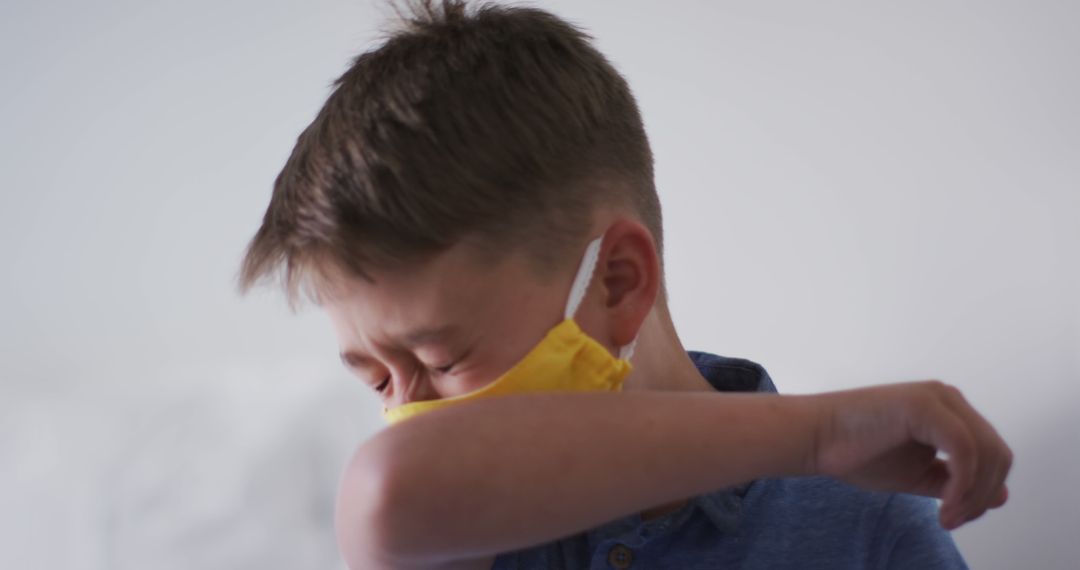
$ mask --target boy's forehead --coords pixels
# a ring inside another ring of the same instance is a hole
[[[519,256],[508,255],[496,261],[481,260],[464,248],[454,247],[424,262],[396,269],[371,271],[371,281],[359,279],[338,279],[334,286],[335,293],[322,303],[334,321],[340,336],[380,337],[403,345],[464,333],[510,311],[543,310],[548,303],[544,298],[555,292],[550,285],[538,280],[528,262]]]

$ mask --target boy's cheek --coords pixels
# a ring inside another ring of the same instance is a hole
[[[444,378],[445,384],[445,389],[449,392],[448,396],[458,395],[468,393],[482,388],[495,381],[502,373],[493,373],[489,367],[475,366],[457,372]]]
[[[508,372],[522,360],[528,350],[519,357],[510,354],[488,355],[482,353],[475,358],[471,357],[468,363],[463,362],[461,367],[457,370],[443,378],[445,389],[454,393],[447,395],[457,395],[476,391],[494,382]]]
[[[611,341],[611,337],[605,321],[600,317],[583,310],[579,314],[575,320],[583,332],[613,354],[617,354],[618,348]]]

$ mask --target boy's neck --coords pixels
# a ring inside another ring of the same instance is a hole
[[[702,376],[684,348],[666,311],[658,307],[654,307],[646,319],[640,331],[638,343],[632,360],[633,370],[626,380],[623,390],[705,391],[715,390],[710,383]]]
[[[639,340],[632,360],[633,368],[624,385],[624,390],[705,391],[715,390],[701,374],[686,352],[675,331],[674,326],[666,310],[654,306],[646,319],[639,334]],[[671,513],[686,506],[688,498],[645,509],[639,513],[642,520],[651,520]]]

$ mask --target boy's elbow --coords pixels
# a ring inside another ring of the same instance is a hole
[[[363,453],[365,446],[361,446],[350,460],[341,479],[335,506],[335,530],[339,550],[348,567],[353,570],[370,567],[373,563],[385,556],[382,537],[384,526],[380,520],[381,514],[385,510],[382,505],[381,482],[382,476],[372,461],[368,460]]]
[[[373,440],[360,447],[350,460],[342,478],[335,507],[335,525],[338,547],[349,569],[388,568],[401,568],[408,567],[410,537],[404,535],[410,530],[401,526],[400,521],[410,518],[394,508],[403,504],[394,498],[400,489],[408,487],[409,474],[402,472],[385,446]]]

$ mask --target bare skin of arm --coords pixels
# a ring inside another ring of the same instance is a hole
[[[952,388],[936,382],[893,385],[810,396],[664,392],[548,394],[494,398],[434,411],[384,430],[359,447],[342,481],[336,524],[342,553],[351,568],[485,568],[496,554],[547,542],[587,529],[626,514],[756,478],[821,474],[834,476],[870,488],[943,496],[942,523],[954,527],[1005,501],[1004,481],[1012,455],[991,427]],[[938,448],[950,453],[948,464],[934,457]]]

